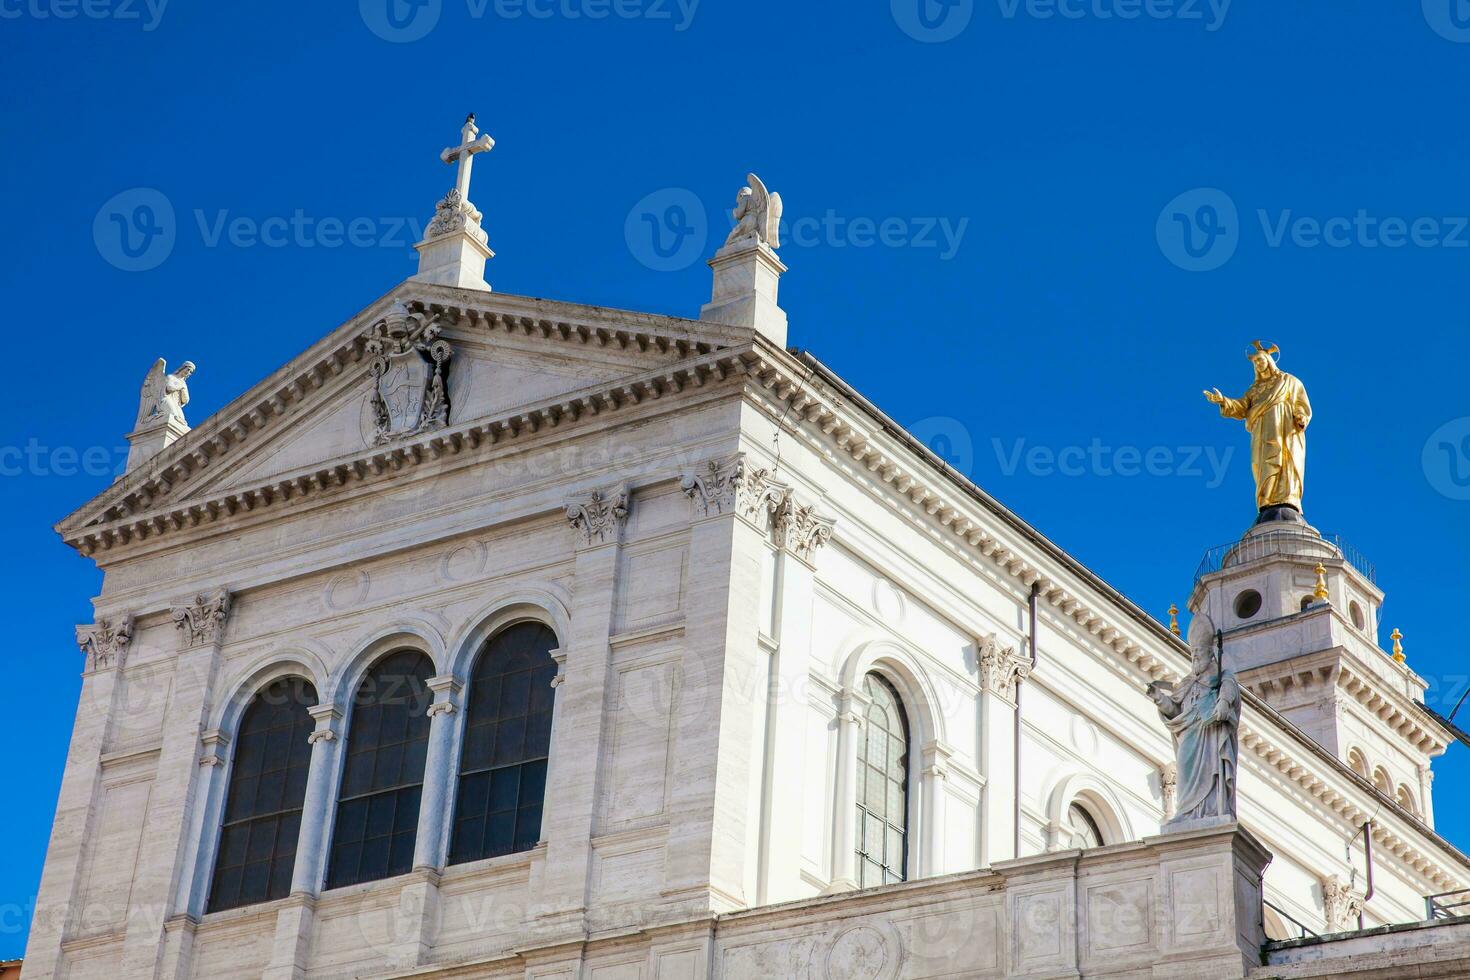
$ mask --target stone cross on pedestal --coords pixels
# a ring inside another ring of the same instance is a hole
[[[493,139],[488,135],[479,135],[474,113],[470,113],[461,131],[462,141],[461,146],[443,149],[440,159],[447,164],[458,164],[458,173],[456,187],[461,199],[468,204],[473,161],[475,155],[492,150],[495,144]]]
[[[488,135],[480,135],[472,112],[461,129],[461,145],[444,149],[439,156],[444,163],[458,165],[456,186],[437,204],[435,216],[425,231],[424,239],[414,246],[420,256],[419,271],[413,278],[418,281],[487,291],[491,288],[484,278],[485,262],[494,256],[480,223],[483,216],[468,199],[474,156],[494,148],[494,140]]]

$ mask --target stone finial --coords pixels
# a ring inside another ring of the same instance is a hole
[[[1402,642],[1404,637],[1400,630],[1396,628],[1392,633],[1390,638],[1393,642],[1393,648],[1392,657],[1395,662],[1401,664],[1406,663],[1406,655],[1405,655]]]
[[[194,362],[186,361],[174,372],[169,373],[165,359],[158,357],[145,378],[140,393],[140,404],[133,430],[127,437],[130,444],[126,470],[131,471],[166,448],[190,430],[183,411],[190,399],[187,379],[197,370]]]
[[[490,287],[484,278],[485,264],[495,253],[487,246],[488,238],[481,227],[482,213],[474,207],[469,195],[474,156],[492,150],[495,144],[490,135],[481,135],[471,112],[462,128],[460,145],[442,150],[441,161],[458,167],[456,184],[436,206],[435,215],[425,232],[424,240],[414,246],[420,255],[419,271],[413,278],[417,281],[490,291]]]
[[[228,590],[221,588],[210,594],[198,594],[191,605],[176,607],[172,610],[172,618],[181,635],[185,647],[190,648],[212,644],[222,639],[225,625],[233,605],[233,596]]]
[[[714,274],[712,298],[701,310],[701,320],[753,328],[781,347],[786,345],[787,317],[778,304],[779,278],[787,269],[774,252],[780,245],[780,223],[783,207],[780,195],[769,191],[754,173],[747,175],[747,185],[739,191],[733,215],[735,224],[725,243],[709,262]]]
[[[78,644],[87,659],[85,670],[89,672],[122,666],[133,635],[134,619],[132,615],[127,615],[118,623],[106,618],[99,618],[93,625],[76,627],[76,636]]]
[[[1330,597],[1326,575],[1326,569],[1324,565],[1319,562],[1315,570],[1317,577],[1314,593],[1314,597],[1317,601],[1326,602]]]

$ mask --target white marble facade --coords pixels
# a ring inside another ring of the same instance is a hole
[[[95,620],[81,631],[87,670],[26,962],[26,977],[308,977],[420,975],[661,980],[716,977],[1135,976],[1140,962],[1184,955],[1173,976],[1210,976],[1207,956],[1234,957],[1283,922],[1238,899],[1265,862],[1264,897],[1316,931],[1347,928],[1333,885],[1362,890],[1344,845],[1372,815],[1377,893],[1360,907],[1367,925],[1421,919],[1424,896],[1470,886],[1470,862],[1410,811],[1390,805],[1295,716],[1268,708],[1266,687],[1247,694],[1241,743],[1240,822],[1252,835],[1155,840],[1167,815],[1172,744],[1143,688],[1189,669],[1184,644],[1016,517],[953,475],[825,370],[788,352],[755,323],[734,326],[536,300],[414,279],[400,285],[240,398],[154,454],[59,527],[66,540],[106,571]],[[476,654],[500,628],[528,618],[548,625],[558,639],[554,726],[541,840],[529,852],[446,866],[468,675]],[[379,655],[408,647],[433,659],[431,736],[412,872],[384,881],[324,890],[325,862],[355,684]],[[205,912],[235,731],[246,703],[272,679],[305,676],[321,695],[290,897],[216,913]],[[869,672],[896,689],[909,719],[907,883],[850,896],[856,885],[857,759]],[[378,324],[411,314],[449,346],[446,419],[380,434],[373,401]],[[1353,711],[1364,741],[1431,814],[1428,761],[1444,741],[1399,745],[1408,735]],[[1167,918],[1181,887],[1221,898],[1198,934]],[[1105,847],[1079,857],[1075,804],[1090,815]],[[1096,900],[1114,916],[1078,942]],[[1018,683],[1022,707],[1019,786],[1014,733]],[[1034,594],[1037,664],[1028,659]]]

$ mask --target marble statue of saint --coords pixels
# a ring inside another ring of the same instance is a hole
[[[769,191],[758,176],[752,173],[747,176],[748,186],[740,189],[733,215],[736,223],[725,244],[729,246],[748,242],[763,243],[774,249],[780,248],[779,227],[783,207],[780,195]]]
[[[1205,397],[1220,408],[1222,417],[1243,420],[1252,436],[1252,467],[1257,489],[1257,503],[1262,521],[1280,519],[1298,521],[1301,517],[1306,457],[1305,431],[1312,418],[1312,411],[1304,385],[1295,377],[1282,371],[1277,364],[1279,348],[1257,341],[1248,355],[1255,369],[1255,382],[1240,399],[1227,398],[1217,389],[1205,391]]]
[[[1215,626],[1204,613],[1195,615],[1188,634],[1192,658],[1192,672],[1175,685],[1155,681],[1148,689],[1175,741],[1177,762],[1176,811],[1169,824],[1234,821],[1237,817],[1236,802],[1238,754],[1238,732],[1242,702],[1240,688],[1235,673],[1223,670],[1217,659]]]
[[[153,365],[145,379],[141,392],[139,412],[135,428],[173,421],[188,429],[183,410],[189,401],[187,380],[197,368],[191,361],[185,361],[175,373],[168,373],[165,359],[159,358]]]

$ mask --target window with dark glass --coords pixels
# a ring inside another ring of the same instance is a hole
[[[434,675],[430,659],[416,651],[401,651],[383,658],[369,671],[358,690],[352,706],[327,879],[328,889],[407,873],[412,867],[430,723],[427,713],[432,697],[426,682]]]
[[[449,861],[454,864],[528,850],[536,845],[540,837],[555,693],[552,684],[558,670],[550,653],[558,646],[554,633],[543,624],[527,622],[511,626],[492,638],[480,655],[468,685],[466,721]]]
[[[1105,842],[1103,834],[1098,823],[1091,813],[1080,804],[1074,802],[1069,807],[1068,816],[1073,832],[1070,844],[1072,848],[1087,849],[1103,846]]]
[[[868,887],[907,880],[907,854],[909,733],[907,719],[897,692],[889,682],[874,673],[864,678],[863,692],[871,701],[866,711],[857,770],[857,855],[859,886]]]
[[[314,687],[302,678],[280,678],[256,694],[245,710],[236,734],[222,828],[207,908],[213,912],[285,897],[290,890],[311,754],[308,738],[315,724],[308,710],[318,703]]]

